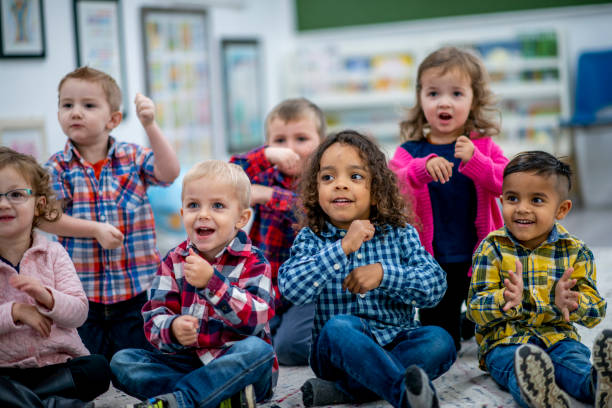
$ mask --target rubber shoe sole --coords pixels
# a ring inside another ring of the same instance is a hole
[[[612,330],[606,329],[601,332],[596,338],[594,343],[592,352],[593,358],[593,364],[597,374],[597,384],[594,407],[599,408],[607,408],[612,407]]]
[[[522,396],[530,407],[537,408],[571,408],[570,397],[556,385],[554,375],[554,366],[549,356],[540,348],[529,344],[525,344],[518,348],[515,353],[515,372],[517,380]]]

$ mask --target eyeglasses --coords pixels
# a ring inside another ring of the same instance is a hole
[[[4,195],[11,204],[20,204],[26,201],[33,193],[32,189],[28,189],[22,188],[24,189],[17,189],[11,190],[5,193],[0,193],[0,202]]]

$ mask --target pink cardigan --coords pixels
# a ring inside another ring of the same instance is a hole
[[[496,145],[490,137],[484,137],[471,139],[475,146],[474,154],[468,162],[460,164],[459,171],[474,181],[477,203],[475,224],[478,242],[476,246],[492,231],[503,226],[503,220],[496,200],[502,192],[503,171],[509,160],[504,156],[500,147]],[[429,158],[437,156],[432,154],[422,158],[413,158],[405,149],[399,146],[388,166],[395,172],[398,178],[402,192],[412,197],[413,209],[418,217],[421,224],[419,230],[420,239],[427,251],[433,255],[433,241],[434,231],[432,207],[427,184],[433,180],[426,169],[426,163]]]
[[[20,263],[20,275],[37,277],[46,288],[50,290],[55,300],[52,311],[37,303],[38,311],[53,320],[50,337],[44,338],[28,325],[14,323],[11,312],[14,302],[36,304],[30,296],[12,287],[8,282],[9,277],[18,274],[13,268],[0,260],[0,367],[39,367],[64,362],[68,359],[90,354],[81,340],[76,329],[86,320],[88,312],[88,301],[69,255],[59,243],[49,241],[41,234],[34,232],[32,245],[24,254]]]

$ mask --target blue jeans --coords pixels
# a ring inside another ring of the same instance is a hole
[[[89,301],[88,317],[84,324],[78,328],[78,332],[84,344],[91,354],[100,354],[105,356],[109,362],[117,351],[128,348],[140,348],[153,351],[154,347],[149,343],[144,334],[144,323],[141,310],[147,299],[147,293],[144,292],[128,300],[111,304],[103,304]]]
[[[290,366],[307,365],[312,341],[312,333],[315,310],[315,303],[308,303],[301,305],[292,305],[280,316],[274,316],[278,319],[276,330],[273,338],[275,351],[280,364]]]
[[[542,348],[552,360],[554,367],[556,384],[562,389],[577,400],[592,404],[594,400],[594,392],[595,386],[593,382],[592,367],[590,360],[590,350],[583,344],[571,339],[559,341],[547,349],[540,340],[534,339],[529,342]],[[494,381],[502,388],[510,392],[516,402],[523,407],[529,407],[520,394],[514,368],[514,354],[520,345],[501,345],[495,347],[486,354],[485,361],[486,367]]]
[[[313,345],[311,356],[311,366],[316,375],[323,379],[336,382],[337,386],[356,402],[363,402],[384,399],[396,407],[408,407],[405,395],[404,376],[407,368],[415,363],[429,375],[431,390],[435,390],[431,381],[447,371],[456,359],[456,351],[452,337],[442,328],[435,326],[420,327],[401,334],[391,343],[383,347],[374,340],[370,333],[367,320],[351,315],[336,315],[327,322]]]
[[[116,353],[111,362],[111,368],[113,375],[113,384],[126,393],[142,400],[148,398],[172,392],[180,407],[217,407],[220,402],[239,392],[251,383],[254,387],[257,401],[261,401],[269,397],[272,391],[272,371],[274,356],[273,347],[260,338],[251,336],[232,345],[226,353],[204,366],[195,353],[183,354],[169,354],[156,351],[152,352],[138,349],[127,349]]]

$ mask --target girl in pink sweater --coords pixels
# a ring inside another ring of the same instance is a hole
[[[40,220],[55,221],[62,215],[52,195],[47,172],[30,156],[18,153],[6,147],[0,147],[0,406],[38,407],[51,406],[57,407],[86,405],[83,401],[90,401],[108,389],[110,381],[110,368],[104,356],[89,355],[76,330],[87,318],[88,302],[72,262],[64,248],[58,243],[49,241],[34,229]]]
[[[496,199],[501,195],[503,170],[508,160],[490,137],[499,133],[499,122],[496,118],[493,97],[488,85],[488,76],[482,62],[469,52],[448,46],[433,52],[420,64],[417,75],[416,104],[409,112],[408,118],[400,124],[403,143],[396,151],[389,165],[398,177],[402,191],[410,198],[420,223],[419,234],[423,245],[436,259],[447,273],[448,290],[442,300],[435,308],[419,310],[422,325],[437,325],[447,330],[454,339],[457,350],[461,348],[460,339],[473,337],[475,327],[466,320],[462,331],[461,307],[466,298],[469,285],[472,253],[484,237],[490,232],[502,226],[503,222]]]

